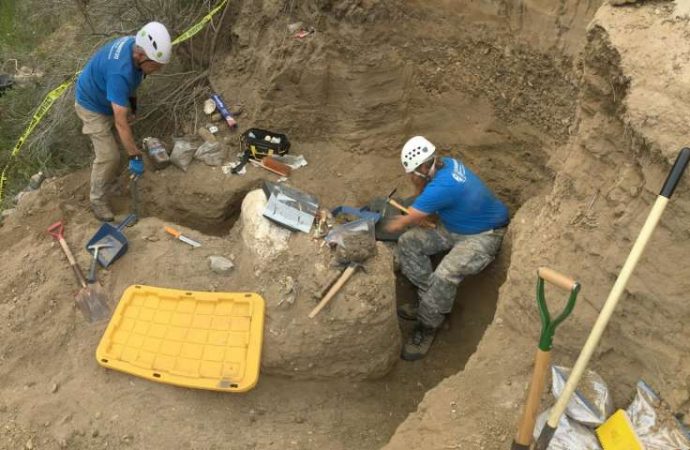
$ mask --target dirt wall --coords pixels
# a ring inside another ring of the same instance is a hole
[[[544,264],[577,277],[583,286],[574,314],[557,330],[554,349],[554,362],[572,365],[651,207],[678,150],[684,145],[682,120],[690,110],[682,100],[687,94],[687,82],[680,75],[690,70],[687,42],[679,38],[685,25],[671,16],[671,4],[653,4],[640,7],[602,7],[588,29],[583,71],[577,135],[551,158],[558,173],[550,194],[527,202],[514,218],[511,228],[513,247],[512,263],[500,297],[496,318],[465,370],[428,392],[419,409],[402,424],[386,448],[505,448],[512,436],[527,387],[539,326],[534,299],[535,268]],[[616,407],[626,407],[633,397],[635,382],[641,377],[661,393],[674,410],[687,414],[690,406],[690,370],[688,354],[690,308],[686,300],[690,276],[685,260],[689,250],[687,223],[690,211],[690,180],[686,177],[681,183],[625,291],[618,308],[590,365],[609,382]],[[561,291],[547,290],[547,299],[558,304]]]
[[[562,55],[575,56],[581,51],[585,39],[586,27],[604,0],[478,0],[467,2],[457,2],[449,0],[423,2],[430,8],[442,10],[450,14],[459,14],[472,17],[475,22],[498,23],[505,27],[517,40],[543,51],[554,51]]]

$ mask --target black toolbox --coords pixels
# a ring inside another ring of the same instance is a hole
[[[250,128],[240,135],[240,144],[243,154],[253,159],[260,159],[266,156],[273,155],[277,155],[281,156],[288,153],[290,145],[287,135],[257,128]]]

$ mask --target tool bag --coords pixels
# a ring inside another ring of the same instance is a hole
[[[255,159],[261,159],[266,156],[273,155],[277,155],[281,156],[288,153],[290,145],[287,135],[257,128],[250,128],[240,135],[240,146],[244,157]]]

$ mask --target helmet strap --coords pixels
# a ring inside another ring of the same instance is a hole
[[[424,174],[416,170],[415,169],[412,173],[425,180],[429,180],[434,174],[436,166],[436,158],[434,157],[432,164],[428,170],[428,174]]]

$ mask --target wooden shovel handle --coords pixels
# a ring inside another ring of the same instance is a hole
[[[354,273],[357,267],[358,266],[348,266],[338,280],[331,288],[323,299],[319,303],[310,313],[308,317],[312,319],[322,310],[339,291],[342,287]]]
[[[549,368],[551,358],[550,351],[547,352],[537,349],[534,368],[522,416],[518,426],[517,435],[510,450],[528,450],[533,438],[533,432],[537,415],[539,411],[541,397],[544,390],[547,372]]]
[[[570,291],[574,288],[576,284],[575,280],[561,273],[549,268],[544,267],[540,267],[538,270],[538,276],[550,283],[565,290]]]
[[[76,261],[71,251],[66,242],[61,235],[58,240],[74,272],[78,282],[81,287],[86,287],[87,284],[83,274]]]

